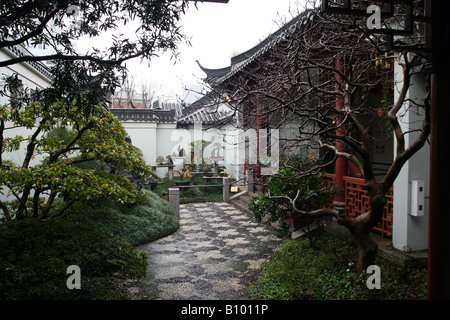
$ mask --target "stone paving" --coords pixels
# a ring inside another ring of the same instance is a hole
[[[139,291],[138,295],[144,299],[179,300],[227,300],[248,299],[247,287],[252,275],[262,262],[267,261],[273,251],[281,246],[281,240],[276,237],[273,231],[254,221],[251,217],[227,203],[199,203],[180,205],[180,229],[172,235],[137,248],[141,250],[148,250],[149,254],[147,277],[134,285]]]

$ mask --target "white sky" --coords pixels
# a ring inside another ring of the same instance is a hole
[[[153,59],[150,63],[150,68],[147,61],[141,62],[137,60],[127,62],[127,66],[131,75],[134,75],[136,81],[146,82],[152,86],[153,90],[157,90],[156,95],[160,96],[163,100],[180,98],[183,94],[183,87],[197,85],[205,75],[197,65],[196,60],[200,61],[203,66],[209,68],[220,68],[228,66],[233,55],[248,50],[272,33],[279,29],[281,21],[289,21],[297,12],[297,0],[229,0],[229,4],[213,3],[197,3],[197,10],[192,3],[181,21],[182,32],[191,38],[191,47],[181,43],[178,50],[179,54],[179,61],[170,60],[170,54],[165,54],[158,58]]]
[[[163,98],[175,98],[183,95],[183,87],[199,84],[205,75],[197,65],[196,60],[200,61],[203,66],[209,68],[220,68],[228,66],[233,55],[248,50],[269,35],[279,29],[281,21],[290,20],[297,11],[297,0],[230,0],[228,4],[214,3],[198,3],[197,8],[192,4],[181,21],[182,32],[191,38],[191,46],[179,45],[179,60],[175,64],[168,54],[150,62],[150,69],[145,62],[140,65],[138,60],[128,64],[130,73],[135,75],[138,79],[146,79],[153,87],[162,88],[156,93]]]

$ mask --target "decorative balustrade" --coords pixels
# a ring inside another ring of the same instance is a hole
[[[54,80],[54,76],[51,72],[50,69],[41,62],[39,61],[27,61],[26,63],[32,67],[36,70],[41,74],[50,80]],[[8,46],[7,49],[12,53],[18,57],[31,56],[32,56],[32,53],[31,53],[25,48],[21,45],[16,45],[14,46]]]
[[[229,177],[222,177],[222,184],[212,185],[186,185],[184,186],[180,185],[176,188],[169,188],[169,210],[177,217],[178,221],[180,217],[180,189],[191,188],[203,188],[203,193],[205,188],[218,187],[222,187],[223,193],[223,202],[230,202],[230,182]],[[204,193],[203,194],[203,202],[204,200]],[[184,197],[183,192],[182,193],[182,197]]]
[[[364,179],[345,176],[344,181],[345,188],[344,192],[345,196],[345,214],[350,217],[354,218],[368,211],[369,209],[369,198]],[[385,211],[381,221],[377,226],[372,229],[383,237],[391,236],[392,232],[393,210],[393,189],[392,187],[388,194],[386,194],[386,200]],[[335,175],[333,174],[325,174],[324,176],[328,184],[334,183]]]

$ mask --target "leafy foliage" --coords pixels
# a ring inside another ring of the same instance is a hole
[[[38,90],[35,94],[39,95],[39,101],[55,100],[55,97],[66,97],[74,101],[83,92],[89,91],[91,102],[97,99],[104,102],[107,92],[117,87],[119,75],[125,76],[126,69],[122,64],[127,60],[136,58],[149,59],[161,51],[170,51],[174,54],[179,43],[186,39],[180,31],[179,21],[187,6],[186,1],[146,0],[107,1],[103,0],[36,0],[32,1],[7,0],[0,2],[0,49],[23,44],[33,46],[45,44],[51,51],[38,56],[25,54],[0,62],[1,67],[29,61],[53,61],[55,65],[51,72],[54,77],[52,89],[46,90]],[[93,46],[87,53],[78,53],[74,45],[75,41],[84,38],[95,40],[95,37],[104,36],[106,32],[110,41],[104,48],[96,47],[96,41],[91,41]],[[134,37],[124,35],[121,30],[124,26],[134,29]],[[12,93],[15,87],[13,84],[15,76],[7,78]],[[20,98],[30,97],[27,93]]]
[[[253,198],[248,207],[253,213],[256,219],[260,221],[267,216],[267,222],[270,223],[281,221],[282,223],[281,236],[286,235],[289,231],[290,225],[284,222],[290,219],[295,219],[299,216],[295,216],[292,207],[292,201],[296,198],[296,207],[306,211],[314,210],[328,204],[332,201],[334,194],[339,190],[334,186],[328,186],[324,183],[322,174],[299,175],[299,172],[306,172],[311,165],[309,161],[301,157],[297,156],[288,160],[285,166],[278,171],[278,173],[269,177],[268,186],[271,194],[264,194]],[[301,217],[305,219],[308,217]],[[309,222],[305,220],[305,223]]]
[[[1,153],[18,151],[23,147],[26,151],[23,163],[17,164],[5,159],[1,163],[0,182],[9,189],[8,194],[15,197],[15,202],[2,205],[3,211],[13,210],[17,218],[32,217],[45,219],[71,212],[89,212],[90,202],[103,200],[114,201],[118,203],[137,202],[144,200],[144,195],[124,177],[114,174],[119,171],[133,172],[143,177],[154,175],[143,160],[141,151],[125,141],[126,133],[117,118],[104,108],[98,106],[88,112],[63,103],[54,104],[49,108],[39,104],[33,103],[18,111],[8,106],[0,106],[0,113],[4,122],[9,121],[11,126],[24,127],[30,130],[30,135],[26,137],[21,136],[3,137]],[[80,163],[95,160],[101,162],[107,170],[94,168],[88,169],[80,167]],[[31,165],[33,159],[36,164]]]
[[[369,290],[365,284],[370,274],[362,274],[359,278],[355,278],[356,272],[356,258],[357,254],[355,246],[352,242],[329,238],[325,238],[318,242],[316,247],[311,247],[307,239],[300,239],[293,241],[288,241],[283,248],[272,256],[271,261],[262,265],[259,278],[250,286],[249,293],[256,299],[281,300],[340,300],[391,299],[395,300],[404,299],[424,299],[426,295],[426,271],[423,267],[411,265],[400,266],[392,264],[387,261],[379,261],[378,265],[381,270],[381,290]]]
[[[122,238],[86,225],[81,223],[70,222],[64,219],[54,219],[45,223],[31,219],[6,221],[0,225],[0,299],[81,299],[85,300],[98,299],[120,299],[127,298],[127,292],[123,281],[127,279],[138,279],[145,276],[147,256],[142,252],[135,251],[130,244]],[[68,277],[66,270],[69,265],[76,265],[80,267],[81,273],[81,290],[69,290],[66,285]]]
[[[103,207],[100,205],[95,205],[94,214],[83,221],[90,225],[109,231],[124,238],[134,246],[145,243],[151,242],[175,232],[178,228],[178,221],[174,214],[169,210],[168,203],[152,192],[146,190],[146,200],[141,204],[129,206],[117,205],[108,205],[108,207]]]
[[[27,41],[32,44],[39,44],[44,42],[60,52],[75,54],[71,40],[80,38],[81,36],[96,37],[106,30],[115,30],[120,26],[132,22],[136,22],[136,39],[127,39],[122,35],[116,34],[113,39],[113,45],[103,52],[97,51],[91,56],[98,58],[113,60],[122,55],[127,56],[141,52],[144,57],[150,57],[155,48],[172,49],[175,44],[173,42],[181,37],[177,23],[185,9],[187,3],[183,2],[158,0],[146,1],[97,1],[87,0],[83,1],[39,0],[31,3],[15,0],[10,0],[1,2],[0,9],[1,19],[0,26],[1,46],[17,44]],[[48,28],[51,23],[53,29]]]

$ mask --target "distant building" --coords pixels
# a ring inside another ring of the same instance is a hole
[[[111,96],[110,101],[110,109],[148,109],[169,111],[170,110],[174,110],[177,117],[182,115],[182,107],[181,103],[174,101],[160,101],[159,98],[155,100],[150,95],[146,94],[139,93],[134,90],[123,89]]]
[[[26,88],[30,90],[43,89],[51,86],[53,77],[48,67],[40,62],[23,62],[0,68],[0,86],[3,90],[5,84],[4,79],[9,76],[17,74],[22,83],[23,88]],[[23,56],[33,55],[28,49],[21,45],[14,46],[0,49],[0,61],[4,61]],[[32,130],[27,129],[24,127],[13,128],[12,124],[8,122],[5,123],[5,128],[11,128],[2,132],[3,138],[8,138],[20,135],[25,137],[31,134]],[[25,156],[25,150],[22,149],[15,152],[4,152],[2,155],[5,159],[13,161],[16,165],[21,165]],[[10,104],[15,98],[16,92],[7,91],[4,95],[0,95],[0,104],[5,105]],[[0,196],[2,200],[6,200],[7,192],[1,192],[3,187],[0,184]],[[30,163],[35,164],[40,159],[35,159]]]
[[[53,76],[50,71],[50,69],[43,63],[35,61],[26,62],[15,64],[0,68],[0,86],[4,86],[3,79],[6,77],[17,73],[25,88],[34,89],[38,88],[42,89],[51,85]],[[31,51],[21,45],[14,46],[0,49],[0,61],[4,61],[23,56],[29,56],[33,55]],[[9,103],[9,98],[5,96],[0,96],[0,103]]]
[[[141,94],[133,90],[121,90],[112,96],[111,97],[110,108],[115,109],[151,109],[153,104],[149,101]]]

